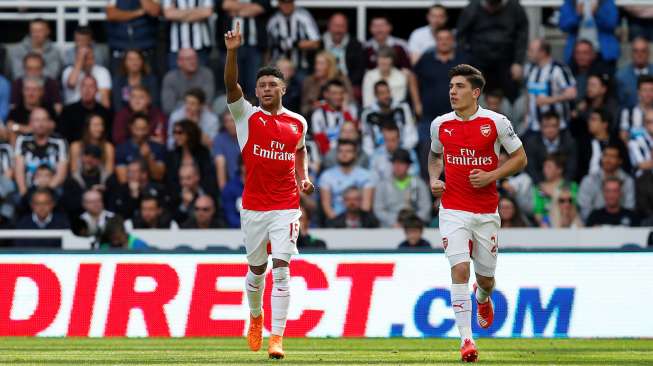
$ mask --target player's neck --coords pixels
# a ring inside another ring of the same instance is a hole
[[[477,103],[473,103],[468,107],[463,109],[457,110],[455,110],[456,115],[462,119],[464,121],[466,121],[470,119],[470,117],[477,113],[479,106]]]
[[[275,115],[279,113],[283,108],[282,104],[280,102],[278,105],[269,107],[265,106],[261,106],[262,109],[266,112],[272,115]]]

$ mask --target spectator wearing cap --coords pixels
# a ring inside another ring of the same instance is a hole
[[[110,175],[106,170],[102,160],[103,153],[101,147],[91,144],[83,146],[83,151],[75,170],[71,170],[71,173],[64,184],[63,197],[62,204],[68,213],[78,213],[83,207],[83,203],[80,199],[85,191],[92,190],[96,190],[100,192],[106,192],[106,185]]]
[[[22,217],[16,224],[16,229],[21,230],[31,230],[29,231],[42,230],[67,229],[70,227],[67,217],[58,212],[54,211],[56,201],[55,196],[51,189],[47,188],[38,188],[31,194],[30,203],[31,212]],[[22,248],[28,247],[61,248],[61,239],[18,239],[14,241],[14,246]]]
[[[105,138],[108,139],[110,130],[109,127],[113,117],[110,109],[97,102],[96,96],[98,91],[97,82],[91,75],[86,75],[81,82],[80,91],[80,100],[74,103],[65,106],[61,115],[60,121],[57,125],[57,130],[70,144],[82,138],[88,121],[93,116],[97,116],[103,120]]]
[[[177,55],[177,62],[178,68],[174,70],[170,70],[163,79],[161,94],[161,105],[164,113],[169,114],[179,107],[183,102],[187,91],[192,88],[200,88],[204,93],[204,101],[212,101],[215,93],[214,76],[211,70],[205,66],[200,65],[196,51],[191,48],[182,48]]]
[[[125,227],[128,232],[134,229],[179,229],[178,225],[167,212],[161,204],[158,198],[159,197],[146,195],[140,201],[139,209],[134,213],[133,217],[125,222]]]
[[[152,104],[152,98],[150,93],[146,87],[138,85],[130,88],[128,105],[118,111],[113,121],[112,132],[112,141],[117,145],[121,144],[129,139],[129,122],[134,114],[142,114],[146,116],[150,126],[150,139],[160,144],[165,144],[167,135],[167,118],[160,109]]]
[[[175,149],[175,141],[174,130],[176,125],[183,120],[189,120],[195,123],[201,129],[202,135],[200,140],[203,145],[210,146],[213,140],[218,133],[220,125],[218,116],[210,110],[206,104],[206,96],[203,90],[199,88],[192,88],[185,93],[184,100],[184,104],[174,111],[170,116],[168,123],[167,140],[166,144],[169,151]]]
[[[617,94],[621,108],[632,108],[638,103],[637,80],[640,75],[653,75],[653,64],[649,63],[650,55],[650,47],[647,39],[640,37],[636,37],[631,43],[631,62],[618,69],[616,74],[617,86]]]
[[[202,195],[195,200],[193,214],[185,222],[181,224],[181,229],[214,229],[227,227],[223,219],[217,214],[216,205],[212,197],[207,195]]]
[[[428,188],[421,178],[417,176],[409,174],[409,169],[413,161],[409,152],[403,149],[397,149],[392,155],[391,159],[392,165],[392,175],[382,179],[377,183],[374,202],[374,213],[378,217],[382,227],[401,227],[401,223],[398,220],[398,214],[403,209],[412,209],[422,221],[426,222],[430,221],[430,215],[432,206]]]
[[[11,85],[11,97],[10,102],[11,106],[23,105],[23,82],[24,78],[37,78],[43,81],[44,87],[43,104],[52,106],[58,114],[62,112],[62,104],[61,87],[56,78],[49,77],[44,74],[45,62],[42,55],[34,52],[30,52],[23,57],[23,68],[24,72],[22,76],[14,79]],[[5,121],[2,114],[0,112],[0,118]]]
[[[432,249],[431,243],[422,237],[424,228],[424,224],[422,220],[416,215],[411,215],[402,222],[401,227],[403,227],[405,236],[405,240],[400,243],[398,247],[400,249]]]
[[[10,48],[8,53],[10,64],[11,74],[13,79],[19,78],[25,75],[25,71],[23,61],[25,56],[30,53],[37,53],[41,55],[44,61],[44,76],[55,79],[58,78],[62,65],[60,51],[53,42],[49,41],[50,32],[50,28],[48,24],[45,20],[39,18],[30,21],[29,26],[29,34],[25,36],[21,42]]]
[[[362,199],[361,190],[354,186],[347,188],[343,194],[343,199],[346,211],[325,223],[327,227],[336,228],[378,228],[380,224],[374,213],[361,210]]]
[[[95,97],[101,105],[107,108],[111,108],[111,90],[112,84],[111,75],[107,69],[100,65],[96,64],[93,49],[90,47],[81,47],[77,49],[75,64],[66,68],[62,75],[62,82],[64,93],[64,104],[71,104],[81,99],[81,83],[85,76],[90,75],[94,77],[97,82],[98,91]]]

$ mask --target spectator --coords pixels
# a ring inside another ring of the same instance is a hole
[[[16,183],[21,195],[25,194],[30,186],[33,184],[32,177],[37,168],[42,164],[46,165],[55,172],[54,176],[48,184],[49,188],[56,189],[62,185],[66,177],[68,164],[67,149],[65,141],[61,138],[53,136],[54,124],[47,110],[40,108],[35,108],[30,115],[30,124],[31,134],[19,136],[16,141]]]
[[[593,174],[601,171],[601,156],[603,151],[607,146],[614,145],[619,151],[621,157],[628,157],[628,151],[622,140],[618,138],[610,127],[610,121],[608,113],[605,109],[599,108],[593,110],[590,114],[587,124],[590,136],[577,140],[579,148],[578,149],[579,153],[578,162],[579,164],[577,176],[579,180],[588,174]],[[624,171],[629,172],[631,168],[630,162],[627,158],[621,165]]]
[[[191,164],[181,165],[178,172],[180,187],[178,190],[173,192],[172,201],[174,212],[174,217],[176,221],[183,222],[193,215],[194,205],[197,197],[208,194],[202,187],[200,183],[201,180],[197,166]]]
[[[10,97],[12,93],[11,85],[5,77],[0,74],[0,123],[5,124],[7,120],[7,117],[9,113],[10,101]]]
[[[56,78],[46,77],[44,73],[45,62],[42,55],[38,53],[31,52],[25,55],[23,59],[23,76],[14,79],[11,85],[11,93],[10,106],[16,106],[24,104],[23,95],[23,80],[26,78],[35,78],[42,80],[44,89],[43,102],[44,105],[52,106],[58,115],[62,110],[62,103],[61,88]],[[0,113],[0,118],[5,122],[6,114]]]
[[[78,48],[85,47],[89,47],[93,49],[97,64],[105,67],[109,66],[107,51],[94,42],[92,28],[86,25],[79,25],[75,30],[73,36],[73,46],[65,50],[63,60],[63,66],[70,66],[74,65]]]
[[[158,197],[150,196],[144,196],[141,200],[139,210],[134,215],[133,219],[125,221],[125,226],[126,230],[130,231],[134,229],[179,229],[178,225],[165,211],[161,206]]]
[[[198,56],[194,49],[188,48],[182,48],[177,55],[177,61],[178,69],[171,70],[164,76],[161,97],[161,103],[164,113],[170,114],[181,105],[188,90],[192,88],[200,88],[204,91],[205,100],[212,101],[214,97],[214,77],[212,71],[208,68],[198,64]]]
[[[146,116],[150,127],[150,138],[154,141],[160,144],[165,144],[167,136],[167,118],[160,109],[151,103],[151,97],[147,89],[142,86],[133,86],[130,91],[129,103],[116,114],[113,124],[112,141],[117,145],[121,144],[128,140],[129,136],[129,130],[128,125],[134,114],[142,114]]]
[[[378,228],[380,224],[374,213],[361,210],[362,199],[361,190],[355,186],[351,186],[343,191],[343,200],[345,208],[345,212],[341,213],[333,219],[327,220],[326,227],[335,228]]]
[[[653,171],[649,170],[644,173],[636,179],[635,187],[636,191],[636,207],[638,215],[642,218],[641,226],[653,226]]]
[[[572,119],[571,122],[570,131],[577,140],[581,140],[589,137],[590,133],[588,129],[588,120],[593,112],[600,109],[605,111],[606,122],[608,122],[608,130],[611,134],[617,131],[617,119],[619,112],[619,108],[618,103],[614,97],[612,92],[614,89],[608,74],[591,74],[587,79],[587,91],[584,99],[576,103],[576,107],[571,114]]]
[[[398,220],[398,214],[400,210],[407,208],[413,210],[423,222],[429,222],[432,205],[429,189],[419,176],[411,176],[408,172],[413,161],[409,152],[402,149],[397,149],[392,155],[392,176],[380,179],[376,187],[374,203],[374,213],[379,219],[383,227],[401,227],[401,223]]]
[[[116,175],[119,183],[125,183],[127,180],[127,165],[134,160],[143,159],[147,164],[149,175],[155,180],[160,180],[164,177],[166,168],[164,162],[165,147],[149,139],[149,123],[146,115],[137,113],[133,115],[129,123],[130,139],[121,144],[116,147]]]
[[[311,130],[316,143],[323,154],[326,154],[330,148],[335,147],[340,129],[343,123],[348,121],[357,122],[356,117],[356,112],[351,110],[346,104],[346,87],[340,80],[334,79],[327,82],[324,88],[324,99],[317,108],[313,110],[311,117]]]
[[[526,170],[536,184],[540,183],[544,178],[542,174],[542,166],[545,156],[552,154],[559,154],[564,158],[565,164],[565,180],[574,180],[576,177],[576,172],[578,165],[578,158],[577,143],[568,131],[561,131],[560,120],[559,116],[552,110],[542,115],[541,122],[541,131],[538,133],[534,133],[527,137],[525,144],[527,156],[530,162]]]
[[[511,121],[515,120],[512,115],[512,111],[513,111],[511,103],[506,99],[502,91],[498,89],[493,90],[489,90],[484,92],[479,101],[485,108],[497,113],[504,115],[507,119]]]
[[[653,64],[649,63],[650,55],[649,45],[647,39],[639,37],[632,40],[631,45],[631,62],[619,68],[616,75],[617,83],[617,92],[620,105],[623,108],[631,108],[638,104],[637,80],[640,75],[653,75]]]
[[[303,82],[301,98],[301,113],[304,115],[310,115],[312,111],[320,106],[321,101],[324,97],[324,93],[327,83],[333,80],[337,80],[344,84],[348,97],[352,97],[351,85],[348,79],[338,70],[336,60],[334,56],[326,51],[322,51],[315,56],[314,73],[306,77]]]
[[[311,227],[312,210],[311,210],[303,205],[300,205],[301,213],[302,213],[299,219],[299,230],[297,240],[297,247],[303,250],[310,249],[327,249],[325,241],[310,235],[309,231],[310,225]]]
[[[51,118],[56,118],[56,113],[53,106],[44,104],[43,98],[44,92],[44,85],[42,79],[31,77],[26,77],[23,82],[23,104],[14,106],[9,113],[6,124],[9,136],[8,139],[13,145],[17,135],[31,133],[29,122],[31,113],[37,109],[45,109]]]
[[[10,228],[14,220],[15,210],[20,198],[18,195],[13,179],[14,173],[14,160],[12,147],[8,143],[0,142],[0,228]]]
[[[12,146],[6,142],[0,142],[0,177],[4,177],[11,181],[13,180],[14,174],[14,150]]]
[[[23,77],[25,73],[23,61],[26,55],[30,53],[36,53],[41,55],[44,61],[44,76],[54,79],[58,78],[62,65],[60,54],[55,44],[49,40],[50,28],[48,24],[45,20],[38,18],[30,21],[29,26],[29,34],[25,36],[21,42],[9,49],[9,59],[12,78],[15,79]]]
[[[206,104],[206,97],[202,89],[198,88],[191,88],[185,93],[184,100],[184,104],[177,109],[171,114],[168,122],[167,147],[170,150],[174,149],[174,138],[173,133],[175,126],[183,120],[189,120],[196,124],[201,130],[201,136],[200,143],[210,147],[219,130],[219,120],[217,115],[210,111]]]
[[[154,98],[151,101],[154,106],[159,106],[159,98],[160,94],[158,82],[156,76],[152,74],[150,65],[146,64],[144,55],[138,50],[132,49],[126,51],[123,59],[117,74],[114,75],[112,83],[112,103],[114,110],[120,110],[129,105],[132,89],[137,86],[141,86],[145,88],[150,96]]]
[[[373,153],[375,149],[384,143],[381,127],[386,124],[394,124],[400,129],[401,143],[401,147],[405,149],[410,150],[416,146],[418,139],[415,123],[412,112],[409,105],[405,102],[393,101],[389,85],[386,81],[382,80],[377,82],[374,86],[375,101],[368,108],[364,109],[361,117],[363,136],[363,149],[369,156]]]
[[[150,180],[147,163],[148,162],[138,159],[129,163],[126,168],[127,174],[127,182],[123,184],[119,183],[115,176],[107,182],[107,202],[110,210],[119,214],[124,217],[129,218],[139,209],[141,199],[146,196],[150,196],[157,197],[163,206],[170,206],[171,200],[167,189],[161,184]]]
[[[456,51],[453,30],[445,28],[441,28],[435,33],[436,43],[436,48],[425,51],[413,68],[417,78],[421,103],[423,107],[422,116],[418,121],[419,151],[421,156],[427,156],[431,141],[430,130],[430,124],[436,117],[451,111],[449,92],[449,78],[448,73],[451,68],[459,64],[466,63],[463,57]],[[426,172],[426,159],[420,159],[422,170]]]
[[[113,173],[115,161],[115,150],[113,145],[108,140],[106,134],[106,124],[101,115],[91,114],[88,118],[83,128],[83,132],[81,140],[73,142],[70,146],[70,168],[71,174],[79,173],[81,169],[81,163],[83,154],[90,154],[99,160],[102,173],[105,178],[102,183]]]
[[[364,151],[362,149],[362,143],[361,134],[355,122],[349,121],[345,121],[342,125],[339,132],[338,140],[347,140],[355,143],[359,152],[356,159],[355,165],[361,167],[365,168],[369,167],[370,159],[369,155]],[[323,168],[326,169],[333,167],[337,164],[337,146],[333,146],[329,151],[324,158]],[[309,162],[309,170],[311,169],[310,165],[314,161],[313,157]],[[319,165],[313,169],[319,172]]]
[[[302,83],[296,73],[295,65],[288,59],[283,56],[276,61],[276,67],[281,71],[284,76],[284,79],[286,83],[286,92],[282,98],[282,105],[286,108],[292,111],[300,111],[301,107],[301,102],[303,94],[302,87],[303,89]],[[311,101],[308,105],[312,105]]]
[[[54,194],[49,188],[39,188],[32,194],[30,202],[31,213],[22,217],[16,224],[16,229],[23,230],[38,230],[69,229],[69,224],[68,219],[63,215],[54,211],[55,203]],[[61,248],[61,239],[15,239],[14,245],[21,248],[30,247],[38,247]]]
[[[522,213],[518,204],[516,200],[511,196],[501,196],[499,202],[498,207],[498,211],[500,218],[501,224],[501,228],[521,228],[530,226],[527,220]]]
[[[64,87],[64,104],[71,104],[80,100],[81,96],[81,83],[85,76],[90,75],[94,77],[97,82],[98,92],[96,96],[97,100],[106,108],[111,108],[111,75],[107,69],[95,63],[95,58],[92,47],[79,47],[77,53],[74,66],[68,66],[64,71],[62,77],[62,84]]]
[[[84,221],[86,225],[88,234],[92,236],[100,236],[105,229],[107,221],[113,217],[114,217],[114,213],[106,210],[104,208],[102,193],[97,190],[91,189],[84,192],[82,200],[85,212],[80,215],[80,219]]]
[[[525,130],[532,132],[540,131],[540,122],[543,114],[549,111],[555,111],[560,118],[561,129],[566,129],[569,118],[568,111],[570,110],[569,102],[576,98],[577,92],[573,76],[566,66],[552,59],[551,54],[551,45],[543,39],[536,39],[530,42],[528,50],[528,58],[530,62],[525,72],[526,78],[526,86],[528,94],[528,111]]]
[[[408,89],[408,79],[405,73],[393,66],[393,61],[395,57],[394,51],[390,48],[383,48],[378,51],[378,56],[377,67],[366,72],[363,80],[362,93],[363,107],[369,107],[374,101],[374,86],[378,81],[383,80],[387,82],[391,90],[392,99],[398,102],[406,101]]]
[[[149,245],[145,242],[132,234],[129,234],[125,228],[125,222],[121,217],[115,216],[106,223],[105,231],[100,239],[100,243],[99,245],[100,249],[121,249],[140,250],[149,249]]]
[[[549,155],[544,159],[543,166],[543,172],[544,180],[539,183],[534,189],[534,212],[536,221],[539,227],[552,227],[550,214],[551,204],[552,200],[558,197],[561,189],[569,189],[574,200],[578,190],[578,186],[575,182],[565,180],[563,176],[564,170],[564,159],[559,154]]]
[[[112,74],[116,74],[127,50],[136,49],[144,53],[146,64],[154,66],[158,64],[155,52],[157,45],[158,18],[161,14],[160,2],[155,0],[110,0],[106,8],[107,27],[106,31],[108,44],[110,48],[110,69]]]
[[[195,165],[199,170],[201,185],[206,192],[215,193],[217,180],[216,174],[209,149],[201,143],[201,132],[198,127],[193,121],[187,120],[183,120],[175,125],[172,135],[174,136],[174,149],[168,153],[166,164],[167,173],[167,187],[175,191],[179,188],[178,171],[181,166],[189,164]]]
[[[653,29],[651,26],[651,18],[653,18],[653,14],[650,7],[646,5],[632,5],[628,6],[622,6],[628,23],[628,40],[631,42],[638,38],[642,38],[648,41],[653,41]]]
[[[499,193],[503,196],[514,200],[518,203],[519,214],[532,215],[533,211],[533,195],[532,190],[533,186],[533,182],[530,176],[526,172],[522,171],[510,177],[497,181],[497,186]],[[499,166],[502,166],[508,159],[508,154],[502,149],[499,155]]]
[[[621,204],[626,208],[631,209],[635,208],[635,187],[634,180],[621,168],[622,162],[621,150],[618,145],[607,145],[603,150],[601,156],[600,169],[595,172],[591,172],[582,179],[578,194],[578,203],[582,218],[586,221],[591,212],[604,206],[605,204],[603,197],[602,188],[603,183],[607,178],[616,177],[622,182],[622,200]]]
[[[244,183],[246,175],[245,166],[241,157],[239,158],[238,165],[237,174],[230,178],[223,189],[221,189],[221,197],[224,209],[224,215],[227,223],[230,228],[240,228],[240,212],[242,209],[242,196],[244,188]]]
[[[191,2],[180,0],[163,0],[163,10],[165,19],[169,21],[170,31],[169,38],[168,69],[176,69],[176,63],[177,55],[180,50],[186,48],[191,48],[195,50],[202,65],[207,65],[209,55],[212,45],[212,40],[210,36],[210,32],[209,19],[213,13],[214,0],[206,0]]]
[[[639,176],[645,172],[653,170],[653,110],[647,110],[644,114],[644,123],[645,131],[635,137],[628,143],[632,165],[636,170],[636,175]]]
[[[428,10],[426,17],[428,24],[414,30],[410,35],[408,42],[408,48],[410,52],[411,63],[415,65],[426,51],[437,46],[436,35],[438,30],[446,27],[448,19],[447,11],[445,7],[439,4],[436,4],[431,6]]]
[[[393,166],[392,168],[391,158],[396,151],[400,148],[400,132],[397,126],[393,124],[382,125],[381,132],[383,136],[384,144],[378,147],[371,156],[370,169],[377,179],[389,178],[392,176]],[[409,175],[414,176],[418,176],[420,171],[416,155],[414,150],[409,150],[409,152],[412,163],[409,169]]]
[[[108,124],[112,117],[110,109],[97,102],[96,97],[98,91],[97,82],[93,76],[87,75],[81,80],[80,91],[80,100],[74,103],[66,105],[61,116],[60,121],[57,125],[57,131],[65,138],[67,142],[71,143],[82,138],[86,123],[91,116],[97,116],[102,119],[105,131],[108,135]]]
[[[403,221],[401,225],[403,228],[406,239],[399,244],[398,249],[432,249],[431,243],[426,240],[422,237],[424,228],[424,223],[419,217],[415,215],[410,215],[407,219]]]
[[[351,186],[361,189],[363,198],[361,206],[362,210],[368,212],[372,211],[372,205],[374,193],[374,182],[371,172],[355,165],[356,157],[358,149],[354,142],[346,140],[339,140],[337,150],[337,165],[323,172],[319,180],[321,205],[327,219],[333,219],[345,211],[343,196],[345,190]]]
[[[96,145],[84,145],[83,151],[79,153],[82,157],[78,157],[79,163],[77,170],[71,170],[71,173],[65,182],[63,188],[63,195],[62,204],[68,214],[75,214],[82,211],[82,203],[80,199],[85,191],[90,190],[96,190],[102,193],[106,192],[106,184],[110,176],[106,171],[102,163],[102,149]]]
[[[335,59],[337,67],[342,75],[348,78],[353,86],[354,92],[353,98],[360,99],[360,90],[363,77],[365,70],[365,61],[363,57],[363,46],[357,39],[349,34],[348,27],[348,18],[342,13],[334,13],[329,19],[327,27],[327,31],[323,34],[320,48],[330,53]]]
[[[217,183],[220,190],[224,189],[228,181],[238,175],[240,154],[241,154],[236,132],[236,126],[234,118],[229,111],[225,111],[222,115],[222,129],[213,141],[213,147],[212,151],[214,155],[214,161],[217,178]]]
[[[618,10],[613,0],[590,1],[574,0],[565,0],[560,10],[559,23],[560,29],[568,35],[564,54],[566,63],[571,60],[574,47],[578,41],[583,40],[589,41],[599,52],[603,60],[609,63],[614,67],[619,57],[620,51],[619,42],[614,34],[616,28],[619,24],[619,19]]]
[[[559,191],[557,196],[552,201],[550,209],[551,228],[579,228],[583,227],[583,223],[577,211],[576,200],[568,187],[565,187]]]
[[[588,77],[593,74],[601,74],[614,75],[614,69],[605,64],[597,55],[592,43],[586,39],[582,39],[577,42],[574,47],[573,56],[570,64],[570,68],[576,81],[577,91],[576,101],[580,101],[586,98],[587,81]]]
[[[268,34],[266,28],[266,16],[271,10],[270,0],[218,0],[216,4],[217,19],[216,28],[216,41],[221,59],[220,64],[225,65],[226,48],[223,35],[229,31],[236,28],[236,22],[240,21],[240,31],[244,42],[238,50],[238,65],[240,84],[244,88],[244,95],[254,95],[256,81],[255,77],[258,70],[261,66],[264,53],[268,45]],[[295,112],[299,109],[289,108]],[[284,101],[284,106],[289,107]],[[286,89],[290,92],[290,86]]]
[[[392,24],[388,18],[384,16],[376,16],[371,19],[369,28],[372,38],[368,40],[364,46],[364,50],[366,61],[366,69],[376,69],[378,60],[379,52],[386,47],[392,49],[394,56],[392,63],[396,69],[411,69],[410,59],[408,55],[408,45],[406,41],[391,35],[393,28]]]
[[[593,210],[586,221],[588,227],[605,225],[618,226],[626,226],[631,227],[639,225],[639,220],[634,211],[625,208],[621,205],[622,197],[622,181],[616,177],[610,177],[603,180],[602,188],[605,205],[603,208]]]
[[[523,73],[522,64],[525,59],[529,33],[528,20],[524,9],[517,0],[508,0],[504,1],[494,0],[474,0],[465,8],[458,18],[457,29],[457,42],[460,49],[467,53],[473,62],[483,73],[486,79],[486,90],[501,89],[510,100],[514,101],[518,95],[517,81],[521,80]]]
[[[645,130],[644,121],[644,115],[646,111],[653,110],[653,75],[644,74],[638,77],[637,82],[638,103],[634,107],[622,109],[620,123],[620,136],[624,142],[628,143],[629,140],[637,137],[643,134]]]
[[[224,221],[216,215],[216,210],[215,203],[211,196],[204,195],[198,197],[195,202],[194,207],[193,216],[191,217],[181,225],[181,229],[214,229],[227,227]]]
[[[279,0],[278,3],[279,10],[268,20],[267,29],[269,47],[273,61],[283,56],[289,58],[297,68],[297,72],[301,80],[308,73],[312,65],[312,53],[316,51],[320,45],[320,33],[316,23],[310,12],[303,8],[296,7],[293,0]]]

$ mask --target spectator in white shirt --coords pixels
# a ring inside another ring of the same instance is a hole
[[[392,98],[395,101],[400,102],[405,101],[407,96],[408,82],[406,74],[394,67],[394,51],[390,48],[381,48],[378,53],[377,67],[366,72],[363,81],[362,97],[363,101],[363,107],[367,107],[371,106],[375,99],[374,90],[374,85],[381,80],[385,80],[390,87]]]
[[[436,46],[435,35],[437,30],[446,26],[448,19],[446,8],[438,3],[429,8],[426,18],[429,24],[414,30],[411,34],[408,41],[408,46],[410,54],[411,62],[414,66],[425,51]]]
[[[90,47],[78,47],[75,62],[73,66],[69,66],[64,70],[62,78],[62,84],[64,87],[64,104],[71,104],[80,100],[81,83],[86,75],[90,75],[94,77],[97,82],[98,88],[97,100],[106,108],[111,108],[111,88],[112,84],[110,72],[104,67],[96,64],[93,49]]]

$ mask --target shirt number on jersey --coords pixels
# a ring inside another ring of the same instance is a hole
[[[295,222],[290,223],[290,235],[289,235],[291,243],[295,245],[297,244],[297,241],[299,233],[299,221],[295,221]]]

